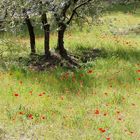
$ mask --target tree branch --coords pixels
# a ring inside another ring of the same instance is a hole
[[[87,4],[91,1],[93,0],[88,0],[80,4],[73,9],[72,14],[70,17],[71,18],[67,21],[67,25],[70,24],[70,23],[72,20],[75,14],[77,14],[77,12],[76,11],[83,6]]]
[[[69,0],[68,3],[66,3],[63,9],[61,15],[64,17],[64,21],[66,17],[66,13],[71,4],[71,2]]]

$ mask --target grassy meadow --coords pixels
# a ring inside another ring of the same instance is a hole
[[[68,50],[81,57],[90,55],[93,49],[98,49],[99,53],[98,57],[91,59],[86,63],[81,63],[82,67],[72,70],[58,66],[57,68],[45,71],[33,71],[25,65],[29,57],[29,42],[28,38],[14,37],[8,37],[10,42],[0,46],[0,47],[6,50],[1,54],[0,67],[0,139],[9,140],[140,140],[140,67],[140,8],[134,13],[132,12],[116,11],[106,14],[101,18],[99,23],[89,27],[86,26],[82,31],[79,31],[74,27],[66,33],[65,40],[65,45]],[[39,55],[43,53],[43,37],[37,37],[37,47]],[[52,49],[56,46],[57,36],[52,33],[51,40],[51,45]],[[26,61],[19,62],[19,57],[23,57]],[[5,36],[2,40],[2,41],[6,38]]]

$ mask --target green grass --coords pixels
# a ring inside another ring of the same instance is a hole
[[[21,139],[58,140],[60,139],[65,140],[105,140],[109,138],[112,140],[140,140],[140,112],[139,108],[140,104],[140,79],[140,73],[136,71],[140,69],[140,34],[130,33],[126,35],[114,35],[109,31],[116,32],[121,28],[138,25],[140,22],[140,18],[134,14],[126,14],[116,11],[115,13],[107,15],[102,18],[103,24],[94,26],[89,32],[86,28],[83,32],[70,32],[66,34],[65,41],[66,48],[80,55],[83,49],[88,50],[95,48],[99,48],[104,53],[100,57],[85,64],[82,69],[72,70],[64,69],[59,67],[54,70],[41,72],[34,72],[30,70],[23,64],[18,62],[18,57],[28,58],[29,51],[28,46],[29,43],[27,39],[17,39],[18,48],[10,44],[9,47],[14,48],[14,52],[5,51],[4,57],[1,61],[0,84],[0,127],[6,134],[7,140],[17,140]],[[43,38],[38,38],[37,41],[38,52],[43,54]],[[51,36],[51,48],[55,47],[57,37],[54,35]],[[104,133],[99,130],[99,127],[106,131]],[[92,73],[88,73],[89,69],[93,71]],[[0,132],[0,137],[5,134]],[[16,98],[15,94],[19,94]],[[7,46],[0,46],[5,48]]]

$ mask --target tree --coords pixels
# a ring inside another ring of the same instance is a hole
[[[50,56],[50,50],[49,52],[50,44],[49,42],[50,38],[50,25],[49,25],[47,20],[46,13],[43,13],[41,17],[44,30],[44,44],[45,56],[48,57]]]
[[[28,28],[28,30],[30,38],[30,42],[31,54],[35,54],[36,52],[35,39],[34,27],[33,26],[29,17],[27,13],[27,10],[25,9],[23,9],[24,19]]]
[[[2,0],[0,3],[0,14],[1,12],[0,19],[0,31],[1,31],[5,30],[3,28],[4,19],[6,18],[7,14],[7,8],[4,8],[4,4]],[[6,3],[6,2],[5,1],[5,3]]]
[[[34,14],[34,8],[32,6],[32,1],[24,0],[18,0],[14,1],[10,0],[2,0],[1,2],[2,8],[0,8],[4,11],[6,11],[6,16],[4,17],[4,21],[5,19],[7,26],[8,24],[10,29],[17,28],[16,26],[17,22],[23,24],[23,22],[25,22],[27,26],[30,38],[30,42],[31,54],[35,54],[36,53],[35,38],[34,27],[31,21],[31,18]]]
[[[30,42],[31,54],[35,54],[36,53],[35,36],[34,27],[31,20],[32,19],[36,20],[35,24],[37,25],[41,25],[38,23],[40,23],[39,18],[41,18],[41,20],[44,32],[44,48],[45,56],[48,57],[50,56],[50,52],[49,50],[50,46],[49,42],[50,38],[50,25],[48,22],[47,14],[49,7],[50,5],[51,7],[51,0],[14,0],[16,1],[8,0],[5,4],[5,0],[3,0],[2,4],[3,4],[5,9],[8,9],[8,14],[7,19],[9,19],[10,23],[12,22],[21,21],[21,23],[25,22],[27,26],[30,38]],[[14,27],[17,28],[16,24]]]
[[[92,10],[94,11],[98,10],[98,9],[101,4],[101,0],[99,3],[99,0],[67,0],[59,0],[61,1],[57,1],[56,5],[55,2],[53,3],[55,8],[52,10],[54,14],[58,28],[58,39],[57,48],[62,57],[67,57],[67,52],[64,46],[64,38],[65,32],[67,28],[74,19],[75,18],[79,18],[80,16],[78,15],[83,15],[82,19],[83,18],[87,16],[92,16],[97,12],[93,13]],[[91,13],[91,14],[88,13],[92,12]],[[95,9],[92,9],[93,8]]]
[[[40,7],[39,13],[41,14],[41,19],[44,31],[44,47],[45,55],[48,59],[50,56],[50,24],[48,22],[47,14],[46,14],[48,11],[49,1],[39,1]]]
[[[57,26],[58,32],[57,50],[59,50],[60,55],[63,57],[67,57],[67,52],[64,45],[64,39],[65,33],[68,27],[71,25],[72,21],[75,21],[80,18],[82,20],[88,17],[88,19],[94,19],[94,17],[100,16],[101,11],[103,7],[105,7],[106,3],[111,4],[110,0],[58,0],[13,0],[15,1],[9,0],[2,0],[2,4],[6,12],[6,19],[7,17],[9,23],[15,27],[17,21],[22,23],[25,21],[26,25],[27,25],[30,38],[31,55],[36,53],[35,40],[35,38],[34,27],[31,20],[32,19],[36,20],[36,25],[39,25],[40,21],[39,20],[40,17],[43,26],[44,34],[44,44],[45,56],[49,57],[50,55],[50,43],[49,45],[50,39],[50,25],[54,24],[54,21]],[[51,19],[49,23],[48,18]],[[115,1],[117,0],[113,0],[111,1]],[[51,20],[54,18],[55,20]]]

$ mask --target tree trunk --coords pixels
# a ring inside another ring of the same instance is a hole
[[[27,15],[25,19],[27,25],[30,38],[30,44],[31,50],[31,54],[35,54],[36,53],[35,42],[35,36],[34,29],[30,20],[29,16]]]
[[[50,56],[50,50],[49,52],[50,46],[50,25],[49,25],[47,20],[46,13],[45,13],[43,14],[42,15],[42,22],[44,30],[44,44],[45,56],[48,57]]]
[[[66,30],[66,25],[62,23],[59,23],[59,27],[58,36],[58,40],[57,49],[58,49],[61,56],[66,57],[67,56],[67,52],[65,48],[64,47],[64,34]]]

